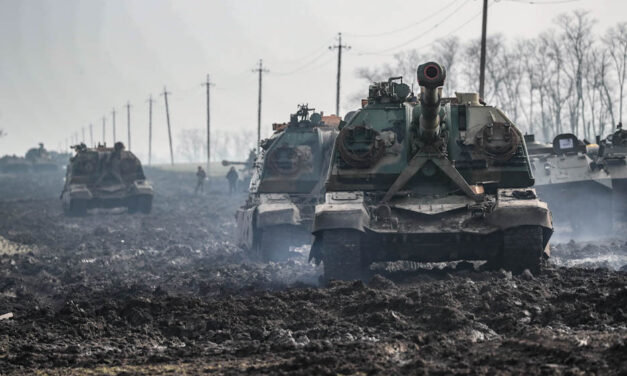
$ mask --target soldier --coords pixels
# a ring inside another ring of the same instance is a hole
[[[200,189],[200,193],[204,193],[204,182],[207,176],[205,170],[200,166],[199,165],[196,174],[197,180],[197,184],[195,188],[195,193],[196,195]]]
[[[227,179],[229,183],[229,194],[231,194],[236,191],[237,181],[239,177],[238,173],[237,172],[234,167],[231,167],[226,176]]]

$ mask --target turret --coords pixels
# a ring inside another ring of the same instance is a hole
[[[442,66],[434,62],[429,62],[418,66],[417,73],[418,82],[421,88],[421,96],[420,100],[421,106],[421,113],[419,121],[420,131],[420,135],[423,141],[432,142],[436,138],[439,133],[440,119],[439,114],[442,89],[446,76],[446,71]]]

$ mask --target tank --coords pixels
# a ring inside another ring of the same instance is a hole
[[[24,157],[13,155],[11,156],[7,155],[0,158],[0,172],[9,173],[18,173],[39,172],[56,171],[60,170],[60,166],[53,157],[58,153],[48,152],[45,148],[43,143],[39,143],[39,147],[29,149],[26,153]]]
[[[245,161],[235,161],[223,160],[222,163],[223,166],[239,166],[238,174],[239,178],[237,186],[241,188],[240,189],[245,191],[249,189],[250,182],[253,174],[256,157],[256,153],[254,149],[251,149],[249,153],[248,159]]]
[[[238,243],[254,258],[266,261],[277,261],[285,259],[290,256],[292,247],[310,245],[313,239],[311,233],[315,206],[324,200],[324,184],[328,171],[330,154],[337,134],[337,127],[327,125],[322,119],[322,115],[302,104],[297,113],[291,116],[290,122],[275,128],[273,135],[261,143],[260,155],[256,163],[251,183],[249,196],[245,204],[237,211]]]
[[[622,129],[620,123],[618,128],[615,132],[599,142],[598,154],[595,162],[608,172],[612,179],[613,191],[613,199],[614,217],[615,221],[622,223],[624,227],[627,221],[627,165],[626,161],[627,155],[627,130]]]
[[[74,146],[75,154],[70,160],[66,170],[66,181],[61,195],[62,205],[66,214],[73,216],[82,216],[86,214],[88,209],[101,208],[127,207],[129,213],[139,212],[150,213],[152,207],[153,189],[150,183],[146,180],[140,160],[132,152],[125,150],[122,142],[117,142],[113,148],[100,145],[95,148],[89,148],[82,144]]]
[[[39,147],[30,149],[26,152],[25,157],[30,166],[30,170],[34,172],[56,171],[60,168],[53,159],[51,154],[46,150],[43,143],[39,143]]]
[[[324,280],[336,279],[349,280],[370,278],[372,263],[408,260],[419,262],[443,262],[459,260],[487,260],[490,264],[517,272],[527,269],[535,273],[539,271],[553,230],[551,214],[546,203],[539,200],[533,187],[534,179],[522,134],[499,108],[481,104],[477,93],[456,93],[456,98],[441,98],[446,71],[439,63],[429,62],[418,67],[417,74],[421,91],[419,100],[415,98],[399,76],[370,86],[368,98],[361,103],[363,107],[341,126],[332,155],[330,173],[327,181],[325,202],[316,207],[313,228],[315,239],[309,257],[324,264]]]
[[[525,135],[526,142],[535,179],[535,188],[540,198],[548,203],[551,208],[555,225],[560,234],[565,234],[572,238],[590,237],[611,232],[613,224],[612,215],[612,181],[610,175],[589,155],[589,151],[595,149],[594,145],[587,145],[573,134],[565,133],[556,136],[551,144],[543,144],[536,142],[533,135]]]

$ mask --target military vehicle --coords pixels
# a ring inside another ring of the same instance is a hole
[[[332,155],[325,202],[316,207],[313,230],[315,240],[309,257],[324,264],[324,279],[366,279],[371,273],[371,263],[404,260],[420,262],[442,262],[458,260],[488,260],[490,264],[518,272],[527,269],[538,272],[553,229],[551,215],[546,203],[540,201],[532,187],[534,180],[522,134],[500,109],[480,103],[477,93],[456,93],[456,98],[441,98],[446,71],[439,63],[429,62],[418,67],[417,74],[421,91],[419,101],[410,100],[410,87],[397,77],[370,86],[368,98],[363,104],[363,108],[342,125]]]
[[[240,189],[245,191],[249,189],[250,182],[253,174],[256,157],[256,153],[253,148],[249,153],[248,159],[245,161],[235,161],[223,160],[222,163],[223,166],[242,166],[238,171],[239,180],[237,184]]]
[[[0,158],[0,172],[7,173],[25,173],[30,171],[30,164],[24,157],[20,157],[15,155],[6,155]]]
[[[312,240],[311,229],[315,206],[324,200],[324,183],[328,170],[330,153],[337,133],[336,127],[326,125],[322,120],[322,115],[302,104],[296,114],[291,115],[290,122],[283,127],[277,127],[273,135],[262,142],[260,156],[256,164],[246,204],[237,211],[238,243],[254,257],[266,261],[275,261],[284,259],[290,255],[290,247],[310,245]]]
[[[59,170],[59,166],[53,158],[53,154],[45,149],[43,143],[39,143],[39,147],[30,149],[26,152],[25,157],[21,157],[14,155],[11,156],[7,155],[0,158],[0,171],[7,173],[15,173],[38,172],[55,171]]]
[[[598,154],[596,162],[610,174],[612,180],[613,190],[613,200],[614,216],[617,221],[623,222],[627,222],[627,130],[622,129],[620,124],[618,129],[604,140],[600,140]]]
[[[75,153],[67,167],[65,185],[61,194],[62,205],[66,213],[73,216],[84,216],[89,208],[100,208],[127,207],[129,213],[137,212],[150,213],[152,206],[153,188],[146,180],[141,163],[137,157],[129,151],[124,150],[124,145],[118,141],[112,149],[104,145],[99,145],[95,148],[89,148],[82,144],[74,146]]]
[[[571,237],[577,237],[595,235],[612,231],[612,216],[607,214],[612,212],[612,183],[610,175],[588,155],[589,147],[570,132],[556,136],[551,144],[543,144],[536,142],[533,135],[525,135],[532,169],[535,179],[535,188],[540,198],[548,203],[551,208],[555,225]]]
[[[29,162],[31,171],[35,172],[54,171],[58,170],[58,166],[52,158],[51,154],[46,150],[43,143],[39,143],[39,148],[32,148],[27,151],[25,155],[25,159]]]

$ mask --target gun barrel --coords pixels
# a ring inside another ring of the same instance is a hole
[[[244,161],[235,161],[223,160],[222,163],[223,166],[238,165],[247,165],[248,163]]]
[[[418,82],[421,87],[421,101],[420,133],[423,139],[428,140],[433,140],[439,133],[440,118],[439,117],[441,94],[441,87],[443,86],[446,76],[446,71],[440,64],[433,62],[429,62],[419,66],[417,72]]]

